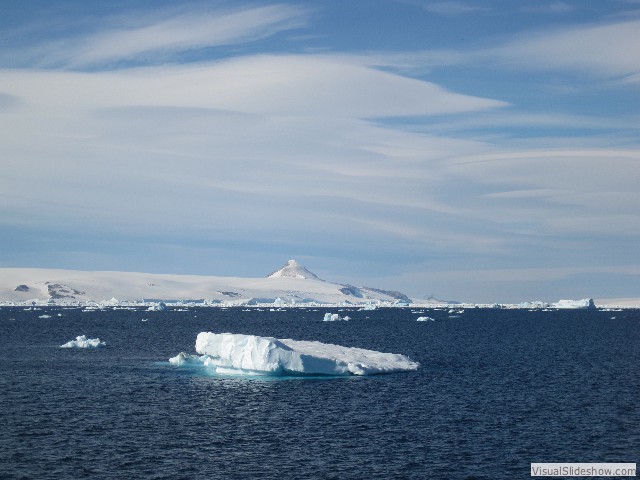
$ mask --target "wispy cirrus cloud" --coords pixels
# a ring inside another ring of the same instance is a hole
[[[546,14],[567,14],[575,10],[576,8],[574,5],[561,1],[550,3],[541,3],[533,4],[523,7],[522,11],[529,13]]]
[[[443,1],[437,2],[429,2],[424,4],[423,7],[427,12],[448,16],[465,15],[473,13],[489,11],[490,8],[460,1]]]
[[[306,25],[309,15],[309,9],[291,5],[275,4],[232,9],[205,10],[197,8],[182,9],[176,8],[147,13],[134,18],[117,17],[107,20],[89,32],[81,32],[66,38],[54,38],[39,42],[31,48],[20,47],[19,52],[9,49],[0,56],[0,61],[8,65],[26,63],[32,66],[74,69],[101,68],[110,68],[122,62],[151,64],[175,60],[179,54],[204,48],[217,47],[254,42],[281,32],[296,29]]]
[[[545,69],[570,70],[584,72],[594,76],[623,78],[637,75],[640,71],[640,50],[634,47],[640,44],[640,19],[628,21],[581,26],[528,33],[517,37],[499,47],[480,52],[480,56],[498,59],[511,66],[529,69]]]
[[[596,87],[640,79],[637,52],[628,46],[638,44],[638,21],[610,16],[560,28],[534,26],[544,15],[529,15],[518,32],[486,36],[476,23],[477,43],[445,42],[407,44],[393,51],[371,52],[350,48],[354,44],[331,43],[336,30],[313,29],[314,13],[305,6],[255,4],[238,8],[204,10],[202,5],[111,17],[88,28],[44,31],[25,45],[9,42],[0,54],[0,74],[0,143],[3,149],[0,183],[0,223],[6,232],[60,232],[61,245],[69,235],[107,236],[117,242],[138,241],[146,247],[154,242],[174,242],[192,255],[189,267],[206,274],[202,250],[243,263],[245,258],[303,253],[341,273],[350,269],[368,280],[373,269],[390,275],[378,285],[411,291],[430,283],[439,291],[459,292],[462,285],[502,302],[509,273],[518,269],[517,281],[527,283],[527,267],[541,269],[536,281],[545,282],[543,269],[594,265],[594,271],[637,262],[639,160],[635,112],[597,111],[592,104],[563,109],[576,95],[570,72]],[[463,28],[491,7],[491,22],[500,16],[496,3],[428,2],[432,15],[418,12],[414,39],[420,39],[424,20],[445,28]],[[392,277],[393,269],[410,271],[415,264],[423,271],[411,278]],[[549,92],[542,83],[551,76],[566,90]],[[150,265],[173,261],[142,252]],[[550,13],[562,14],[563,3],[544,4]],[[515,18],[523,19],[521,6],[509,8]],[[344,21],[344,9],[334,15]]]
[[[483,110],[505,106],[505,102],[448,91],[436,84],[381,71],[366,65],[345,60],[342,56],[320,55],[256,55],[203,64],[164,66],[89,73],[54,71],[32,74],[21,71],[8,71],[5,76],[15,95],[36,98],[41,105],[57,105],[65,95],[83,97],[96,107],[126,105],[151,106],[171,106],[197,108],[213,108],[247,113],[286,116],[365,118],[413,115],[434,115]],[[50,95],[46,89],[39,91],[37,85],[48,84],[57,95]]]
[[[633,19],[621,21],[576,25],[558,28],[532,29],[506,38],[502,37],[492,46],[472,47],[465,50],[449,49],[438,49],[407,52],[369,52],[370,61],[382,66],[410,74],[451,67],[468,66],[479,68],[491,66],[500,70],[536,70],[545,71],[552,70],[585,73],[591,77],[613,79],[627,83],[636,83],[640,74],[640,49],[633,48],[640,43],[640,20]]]

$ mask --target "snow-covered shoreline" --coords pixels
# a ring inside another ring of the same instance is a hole
[[[336,303],[308,301],[288,304],[279,302],[254,302],[251,298],[245,301],[227,302],[214,302],[203,300],[192,301],[186,300],[165,301],[161,300],[147,301],[143,300],[123,301],[115,299],[97,302],[91,301],[54,301],[43,299],[32,299],[24,301],[0,301],[0,308],[17,307],[27,310],[32,309],[38,311],[49,308],[55,309],[64,308],[78,308],[86,312],[109,310],[136,310],[148,312],[159,311],[179,311],[191,308],[219,308],[223,309],[240,308],[247,310],[262,310],[279,311],[295,309],[343,309],[347,311],[362,310],[373,311],[382,308],[392,308],[417,309],[439,311],[462,311],[466,309],[552,311],[575,310],[600,310],[604,311],[640,309],[640,299],[617,299],[611,302],[597,302],[595,308],[571,307],[557,307],[553,303],[540,306],[531,306],[527,304],[476,304],[468,303],[454,304],[416,303],[407,304],[394,302],[374,302],[365,304],[344,302]],[[318,316],[319,320],[323,320],[323,316]],[[342,316],[339,320],[346,320]]]
[[[293,306],[300,303],[310,305],[378,305],[409,304],[411,300],[399,292],[334,283],[320,279],[296,262],[291,259],[284,267],[265,278],[248,278],[105,271],[87,271],[52,269],[16,268],[0,268],[0,304],[28,305],[34,302],[39,305],[44,303],[74,305],[115,303],[124,304],[146,304],[163,302],[167,304],[183,303],[222,306],[266,305]]]
[[[89,271],[25,268],[0,268],[0,306],[22,306],[27,307],[52,305],[96,309],[119,308],[159,308],[163,305],[176,308],[187,306],[216,307],[281,308],[314,307],[350,307],[368,309],[388,307],[437,308],[519,308],[523,309],[590,308],[629,309],[640,308],[640,298],[562,300],[555,302],[528,301],[517,304],[503,304],[451,303],[434,300],[411,299],[399,292],[334,283],[322,280],[291,259],[284,267],[265,278],[248,278],[105,271]]]

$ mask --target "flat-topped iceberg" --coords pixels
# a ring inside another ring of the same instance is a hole
[[[101,342],[99,338],[92,339],[88,339],[85,335],[80,335],[82,336],[77,336],[75,340],[72,340],[60,346],[60,348],[96,348],[105,346],[106,344],[105,342]]]
[[[595,309],[596,307],[595,303],[594,303],[593,299],[587,298],[586,299],[576,300],[560,300],[552,306],[559,309]]]
[[[196,350],[201,356],[181,353],[169,360],[173,365],[202,364],[218,374],[279,375],[365,375],[417,370],[420,364],[403,355],[323,343],[316,341],[301,341],[241,334],[200,332],[196,340]]]

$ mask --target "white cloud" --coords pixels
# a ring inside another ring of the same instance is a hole
[[[409,74],[414,74],[438,68],[466,65],[483,68],[537,70],[553,70],[586,73],[591,77],[616,79],[619,83],[637,84],[640,73],[640,49],[633,48],[640,43],[640,21],[636,18],[613,22],[575,25],[571,25],[560,28],[532,29],[512,36],[505,40],[504,36],[500,36],[500,44],[494,47],[470,47],[465,50],[443,49],[395,53],[373,52],[369,53],[369,62]],[[574,88],[569,85],[563,85],[569,92]]]
[[[5,63],[22,64],[26,61],[32,66],[79,69],[107,67],[122,62],[164,63],[170,60],[178,60],[177,54],[207,47],[215,47],[252,42],[285,31],[305,26],[308,19],[308,9],[286,5],[268,5],[236,9],[218,10],[190,8],[163,10],[142,14],[138,17],[116,17],[101,25],[94,32],[61,39],[52,38],[46,43],[40,43],[30,48],[21,45],[19,50],[7,50],[0,57]]]
[[[633,150],[592,148],[579,150],[558,149],[499,152],[484,155],[456,158],[449,163],[451,178],[460,177],[470,194],[465,203],[466,215],[492,222],[510,231],[528,235],[559,235],[583,233],[608,236],[636,234],[640,231],[640,218],[636,213],[636,206],[640,200],[636,186],[640,181],[640,152]]]
[[[556,2],[545,4],[532,4],[527,6],[522,9],[525,12],[545,14],[566,14],[572,12],[577,8],[575,6],[561,1]]]
[[[268,227],[285,211],[288,225],[310,236],[325,228],[354,229],[349,241],[357,242],[358,233],[412,243],[414,248],[444,251],[453,247],[460,252],[504,252],[515,246],[510,235],[532,236],[565,233],[572,229],[600,233],[620,227],[623,217],[633,232],[638,222],[630,206],[636,204],[639,154],[633,150],[595,148],[502,150],[491,143],[406,131],[369,122],[362,118],[466,112],[499,107],[501,102],[456,94],[433,84],[379,71],[349,57],[285,55],[245,57],[212,64],[143,68],[110,72],[3,71],[3,89],[15,105],[0,118],[3,158],[2,199],[5,211],[39,222],[49,221],[39,213],[43,205],[82,221],[100,221],[142,231],[170,216],[175,225],[212,232],[221,229],[244,236]]]
[[[502,283],[517,282],[548,282],[572,277],[578,275],[600,275],[607,274],[630,275],[636,276],[640,274],[640,265],[589,265],[591,266],[571,267],[564,266],[560,267],[516,268],[486,269],[473,269],[461,271],[454,270],[444,271],[434,271],[433,276],[448,281],[459,281],[472,277],[475,281],[482,282]],[[523,298],[519,300],[535,300],[531,298]]]
[[[222,109],[247,113],[286,116],[318,116],[363,118],[392,116],[433,115],[483,110],[503,106],[504,102],[454,93],[432,83],[383,72],[364,65],[349,63],[340,57],[291,55],[273,56],[264,55],[237,58],[212,64],[132,69],[105,73],[82,73],[41,71],[36,73],[13,71],[5,72],[5,84],[17,95],[32,99],[38,104],[57,108],[71,98],[75,98],[73,103],[92,107],[143,106],[167,106]]]
[[[65,218],[125,225],[127,229],[145,229],[168,216],[178,224],[211,231],[229,224],[244,232],[266,227],[279,212],[287,211],[295,225],[315,231],[318,217],[345,226],[350,223],[334,211],[339,203],[365,220],[369,231],[377,225],[387,236],[409,227],[387,227],[398,209],[413,209],[424,215],[451,213],[451,209],[424,188],[438,179],[436,167],[430,173],[427,166],[453,156],[484,150],[481,143],[411,134],[365,122],[362,118],[401,115],[428,115],[500,107],[502,102],[457,94],[433,84],[379,71],[361,63],[349,63],[343,56],[250,56],[212,64],[160,67],[89,73],[53,71],[3,71],[3,88],[22,104],[0,119],[2,141],[5,153],[2,198],[5,209],[26,218],[47,222],[39,213],[42,205],[65,213]],[[387,210],[383,217],[367,223],[366,217],[378,217],[382,206]]]
[[[640,49],[634,47],[640,44],[640,19],[621,22],[573,27],[543,32],[531,33],[519,37],[501,47],[484,52],[486,56],[500,59],[512,65],[528,68],[571,70],[586,72],[592,75],[608,77],[624,77],[640,73]]]
[[[429,12],[448,16],[463,15],[491,10],[489,8],[463,2],[459,1],[444,1],[442,2],[429,2],[424,5],[424,9]]]
[[[636,51],[623,47],[638,40],[634,22],[554,30],[518,38],[492,51],[395,54],[249,55],[208,63],[157,66],[162,56],[230,42],[243,42],[293,28],[304,20],[304,11],[274,6],[272,10],[246,9],[219,16],[160,18],[111,33],[102,31],[63,52],[58,45],[42,49],[40,59],[65,68],[97,66],[150,54],[155,66],[92,72],[37,70],[0,70],[0,142],[3,146],[0,182],[0,222],[45,229],[48,224],[71,232],[98,225],[116,236],[156,234],[160,239],[183,235],[210,242],[255,242],[310,252],[331,249],[372,259],[397,256],[408,258],[443,257],[450,263],[441,279],[428,273],[420,277],[424,282],[450,281],[451,291],[470,278],[463,270],[502,286],[508,278],[526,282],[528,273],[543,281],[549,271],[482,270],[482,262],[550,265],[567,254],[566,265],[584,265],[586,254],[570,256],[593,240],[640,234],[640,219],[633,208],[639,204],[640,158],[633,139],[625,143],[615,133],[631,131],[634,118],[598,118],[587,115],[516,112],[498,100],[456,93],[437,84],[389,72],[418,71],[417,67],[491,59],[526,68],[571,69],[631,79],[638,75]],[[474,136],[468,131],[498,128],[545,127],[600,129],[599,136],[568,138],[554,131],[549,137]],[[448,11],[462,13],[471,6],[453,3]],[[599,257],[625,253],[603,249]],[[416,117],[412,126],[401,117]]]

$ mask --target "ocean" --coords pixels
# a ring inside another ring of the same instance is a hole
[[[639,462],[640,454],[640,311],[547,311],[471,309],[455,316],[443,310],[389,308],[369,311],[299,308],[280,311],[249,309],[190,308],[183,311],[110,310],[90,312],[52,307],[35,310],[0,307],[0,478],[31,479],[396,479],[530,478],[531,462]],[[317,341],[407,355],[422,364],[417,371],[360,377],[310,377],[270,378],[210,376],[202,370],[170,366],[168,359],[182,351],[193,354],[196,336],[200,331],[229,332]],[[96,349],[60,349],[62,344],[82,334],[105,341],[107,347]],[[326,311],[351,316],[349,322],[322,322]],[[436,321],[416,322],[423,315],[433,317]]]

